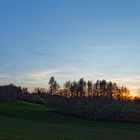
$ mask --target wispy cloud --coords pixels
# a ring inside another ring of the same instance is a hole
[[[59,83],[62,84],[67,80],[79,80],[79,78],[83,78],[86,80],[91,80],[94,82],[98,79],[100,80],[105,79],[109,81],[111,80],[112,81],[118,83],[121,87],[121,85],[126,86],[133,92],[136,92],[139,87],[140,89],[140,75],[138,74],[129,74],[127,73],[123,75],[118,75],[120,74],[115,75],[104,73],[101,72],[96,69],[95,70],[89,69],[88,73],[86,70],[88,69],[81,69],[77,67],[75,67],[71,65],[69,67],[68,65],[60,68],[54,68],[38,71],[30,71],[18,74],[19,75],[13,75],[1,74],[0,77],[0,84],[7,84],[11,83],[23,86],[32,87],[38,87],[36,86],[43,87],[47,87],[49,79],[52,76],[54,76]]]
[[[23,86],[43,86],[48,84],[46,83],[47,81],[50,77],[50,76],[55,74],[56,73],[62,72],[64,70],[58,69],[53,68],[55,69],[50,69],[39,71],[33,71],[17,74],[19,75],[13,75],[1,74],[0,77],[0,84],[2,84],[2,85],[11,83],[16,84]]]
[[[56,73],[64,71],[60,69],[47,69],[49,70],[45,70],[37,72],[30,72],[22,74],[24,75],[35,78],[41,78],[39,79],[49,76],[51,74],[55,74]]]
[[[10,77],[12,77],[6,74],[0,74],[0,81],[6,82],[4,81],[9,80]]]

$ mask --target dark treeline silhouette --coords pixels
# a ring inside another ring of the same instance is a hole
[[[48,84],[49,84],[49,88],[48,89],[40,88],[35,88],[33,92],[31,93],[28,92],[27,88],[23,88],[12,85],[0,86],[0,100],[1,102],[5,101],[9,101],[11,103],[17,100],[21,100],[26,101],[37,103],[46,104],[48,108],[55,112],[83,118],[94,120],[100,120],[117,121],[136,122],[140,122],[140,98],[133,98],[130,96],[130,92],[128,88],[123,86],[119,86],[115,83],[111,82],[112,81],[108,82],[105,80],[98,80],[94,83],[91,82],[93,81],[86,81],[82,78],[78,81],[68,81],[64,83],[63,88],[60,88],[59,84],[56,81],[54,77],[51,77]]]
[[[126,87],[119,87],[116,83],[110,82],[112,81],[108,82],[105,80],[98,80],[94,83],[93,84],[91,80],[86,82],[82,77],[79,81],[67,81],[64,85],[62,89],[59,89],[59,87],[57,83],[52,76],[49,83],[50,87],[49,88],[50,93],[47,97],[46,100],[48,107],[51,108],[57,112],[70,115],[88,119],[97,120],[106,120],[115,121],[140,122],[140,99],[138,98],[133,99],[131,98],[129,89]]]
[[[42,97],[44,96],[40,96],[43,94],[46,95],[46,91],[44,94],[40,88],[38,91],[38,87],[37,89],[36,87],[33,93],[29,93],[27,88],[24,88],[18,87],[12,84],[8,85],[0,86],[0,103],[2,103],[6,101],[10,103],[11,105],[14,101],[15,102],[18,100],[27,101],[37,103],[45,104],[44,99]]]

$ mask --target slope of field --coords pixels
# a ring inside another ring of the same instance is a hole
[[[34,104],[25,102],[18,102],[11,105],[7,103],[0,103],[0,140],[135,140],[140,140],[140,124],[115,123],[111,122],[101,122],[89,121],[71,117],[61,115],[53,113],[47,109],[47,107],[43,105]]]

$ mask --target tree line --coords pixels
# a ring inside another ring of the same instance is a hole
[[[94,83],[91,82],[93,81],[87,81],[87,82],[82,78],[78,81],[66,81],[66,83],[64,83],[63,87],[60,91],[59,88],[60,88],[59,84],[55,81],[54,77],[51,77],[49,83],[49,88],[50,94],[60,95],[68,97],[90,97],[94,98],[95,97],[99,97],[103,96],[108,98],[111,99],[126,100],[130,100],[131,98],[130,92],[128,88],[123,86],[119,87],[117,84],[110,81],[111,82],[107,82],[107,81],[103,79],[104,80],[98,80]]]
[[[98,80],[94,83],[91,81],[86,81],[82,78],[77,81],[66,81],[62,87],[58,84],[54,77],[52,76],[49,81],[48,86],[49,84],[49,89],[41,88],[35,88],[32,93],[29,93],[27,88],[22,88],[11,84],[11,85],[0,86],[0,99],[1,103],[5,101],[9,101],[11,104],[16,101],[19,100],[27,101],[32,102],[44,104],[53,111],[64,114],[93,120],[98,120],[119,121],[136,122],[140,122],[140,98],[132,98],[130,92],[128,88],[123,86],[118,86],[117,83],[111,82],[112,81],[107,82],[106,80]]]

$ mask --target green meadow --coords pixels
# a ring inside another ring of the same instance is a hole
[[[18,102],[14,103],[11,105],[8,103],[0,103],[0,140],[140,140],[140,124],[121,123],[117,122],[108,122],[94,121],[90,121],[72,117],[62,115],[54,113],[48,109],[45,105],[42,105],[18,101]]]

